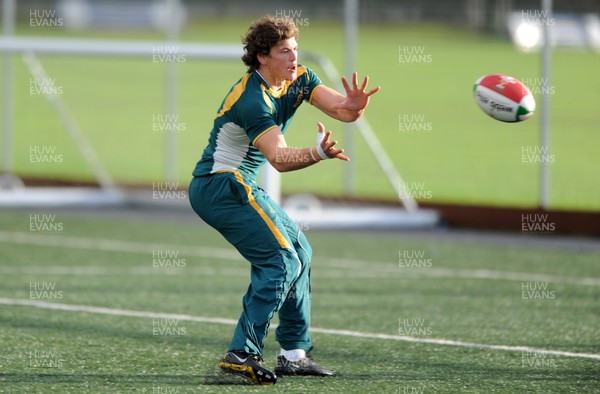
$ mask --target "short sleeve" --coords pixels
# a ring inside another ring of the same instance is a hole
[[[268,106],[261,100],[257,100],[255,101],[248,102],[239,110],[240,124],[248,136],[252,145],[262,135],[273,128],[278,126]]]
[[[306,84],[308,95],[307,95],[303,98],[310,103],[312,102],[312,96],[315,89],[317,87],[322,84],[322,82],[316,73],[311,69],[307,67],[306,68],[306,80],[307,78]]]

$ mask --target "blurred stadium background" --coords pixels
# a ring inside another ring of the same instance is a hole
[[[366,117],[383,148],[373,154],[356,128],[328,122],[354,155],[352,165],[331,167],[325,177],[317,167],[282,178],[282,194],[309,193],[331,198],[350,197],[394,201],[403,196],[424,202],[584,211],[600,210],[600,194],[594,145],[597,140],[595,106],[600,98],[596,69],[600,36],[597,1],[554,1],[552,16],[545,15],[537,1],[453,1],[434,6],[435,2],[357,2],[359,29],[348,32],[344,2],[304,2],[301,7],[279,2],[128,2],[59,0],[15,3],[16,26],[4,26],[5,37],[104,40],[133,44],[120,50],[132,56],[48,53],[49,42],[37,43],[38,57],[28,63],[17,53],[4,57],[5,80],[4,97],[3,172],[16,174],[27,183],[63,182],[116,184],[122,186],[153,186],[185,189],[193,165],[203,148],[213,115],[224,94],[244,70],[236,60],[198,59],[181,44],[217,43],[221,51],[235,52],[248,21],[266,13],[291,15],[301,29],[301,50],[326,60],[341,74],[355,68],[384,88]],[[499,72],[514,76],[529,84],[538,102],[538,115],[523,124],[507,125],[483,117],[470,97],[472,84],[480,75]],[[316,120],[322,119],[313,109],[301,111],[288,138],[293,145],[309,144]],[[548,23],[554,45],[549,79],[541,74],[541,26]],[[540,141],[543,96],[549,97],[550,143]],[[540,171],[542,161],[548,161],[548,192],[544,202],[540,193]],[[313,56],[306,56],[306,63],[317,70],[326,83],[336,86]],[[401,174],[404,182],[386,175],[377,161],[389,156],[388,168]],[[32,61],[45,71],[32,75]],[[56,103],[48,102],[48,92]]]
[[[292,16],[300,29],[300,62],[314,69],[328,86],[338,86],[339,75],[356,70],[381,87],[359,125],[346,125],[328,119],[307,104],[298,113],[286,136],[289,146],[312,145],[317,121],[323,121],[350,153],[352,164],[326,163],[280,177],[263,175],[265,186],[293,213],[315,248],[314,322],[321,358],[343,373],[336,382],[293,380],[276,385],[289,392],[598,392],[600,251],[599,105],[600,101],[600,3],[591,0],[305,1],[186,1],[2,0],[0,172],[0,323],[3,327],[0,392],[251,392],[216,375],[214,361],[228,341],[231,321],[239,312],[239,298],[247,284],[246,265],[216,233],[203,225],[187,205],[187,186],[224,95],[243,73],[240,39],[251,21],[265,14]],[[513,75],[531,88],[538,106],[534,117],[517,125],[494,121],[481,112],[471,96],[474,81],[491,72]],[[544,32],[550,36],[549,74],[544,74]]]

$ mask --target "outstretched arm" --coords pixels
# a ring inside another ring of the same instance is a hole
[[[379,86],[365,92],[369,79],[367,75],[364,79],[362,85],[358,88],[358,78],[355,71],[352,76],[352,89],[349,85],[345,77],[342,77],[342,83],[346,93],[346,97],[336,91],[324,85],[319,86],[313,93],[312,104],[331,117],[344,122],[351,122],[356,120],[361,116],[368,105],[370,100],[370,96],[381,90]]]
[[[325,159],[336,158],[342,160],[349,161],[350,159],[343,154],[344,150],[335,147],[337,140],[330,141],[331,131],[325,132],[325,128],[323,124],[319,122],[317,145],[309,148],[298,148],[288,147],[279,127],[274,127],[254,142],[255,147],[260,150],[272,166],[279,172],[285,172],[297,170],[307,167]]]

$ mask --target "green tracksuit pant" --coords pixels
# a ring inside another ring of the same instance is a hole
[[[311,300],[310,269],[312,250],[305,236],[294,221],[253,181],[245,178],[237,171],[226,171],[195,178],[190,182],[189,197],[193,209],[203,220],[222,234],[251,264],[251,282],[242,301],[243,309],[228,351],[244,351],[251,354],[263,355],[264,342],[271,319],[278,311],[280,323],[276,331],[276,339],[284,350],[303,349],[307,351],[312,347],[309,332]]]

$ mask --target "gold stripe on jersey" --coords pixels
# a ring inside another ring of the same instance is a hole
[[[230,92],[226,98],[222,108],[217,115],[217,117],[220,117],[232,107],[242,94],[245,90],[246,84],[252,73],[246,73],[242,79],[239,83],[235,85],[231,92]]]
[[[267,90],[265,86],[261,84],[262,96],[265,103],[268,107],[270,110],[272,114],[274,111],[269,95],[267,94]]]
[[[281,247],[282,248],[291,248],[290,245],[285,237],[262,208],[255,200],[251,190],[250,186],[245,183],[239,171],[233,171],[237,180],[244,188],[247,194],[249,201],[250,205],[255,209],[269,228]]]
[[[308,100],[308,102],[312,105],[313,96],[315,91],[320,87],[324,85],[320,84],[316,86],[315,86],[312,91]]]
[[[246,73],[240,82],[236,84],[226,98],[222,108],[217,115],[217,118],[222,116],[235,104],[246,88],[246,84],[252,73]],[[263,92],[263,99],[272,112],[273,108],[269,98],[266,94],[266,90],[273,98],[279,98],[287,93],[288,87],[298,78],[308,72],[304,66],[299,66],[298,69],[297,78],[292,81],[285,81],[284,86],[282,89],[276,92],[270,89],[266,89],[265,85],[261,85]]]
[[[267,128],[267,129],[262,132],[252,141],[252,145],[255,145],[256,141],[266,133],[274,128],[279,127],[276,125],[274,125]]]

